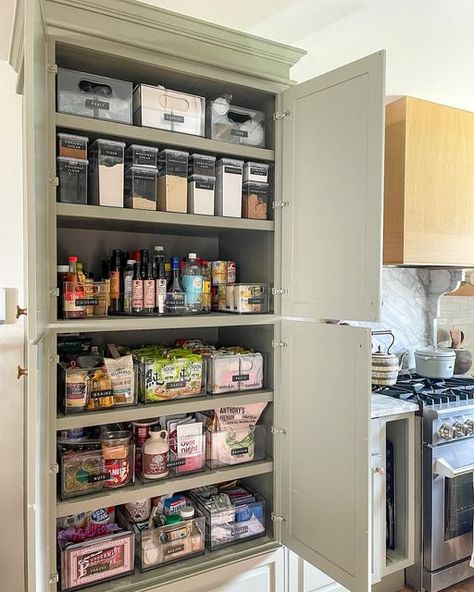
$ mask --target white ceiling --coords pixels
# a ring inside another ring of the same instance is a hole
[[[17,0],[0,0],[0,60],[7,60],[9,51],[10,40],[12,24],[13,24],[14,8]]]

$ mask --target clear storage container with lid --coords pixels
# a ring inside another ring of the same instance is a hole
[[[188,213],[206,215],[214,215],[215,209],[215,177],[209,177],[198,175],[190,175],[188,182]]]
[[[187,152],[169,149],[163,149],[158,156],[158,209],[161,211],[183,213],[187,213],[187,185],[188,163],[189,153]]]
[[[220,216],[241,217],[242,211],[242,193],[243,169],[244,161],[226,158],[222,158],[217,162],[216,171],[216,194],[215,213]]]
[[[125,162],[127,166],[147,166],[156,167],[157,165],[158,148],[154,147],[132,144],[125,150]]]
[[[244,182],[251,181],[261,182],[264,183],[268,183],[269,164],[264,163],[252,162],[248,161],[250,162],[245,162],[244,169]]]
[[[63,203],[80,204],[87,204],[88,170],[88,160],[78,159],[63,157],[57,157],[57,174],[59,179],[58,196],[58,201]]]
[[[215,177],[215,169],[216,157],[209,155],[194,153],[189,158],[189,176],[196,175],[211,177]]]
[[[81,136],[63,133],[57,133],[58,141],[58,156],[81,159],[87,159],[87,150],[89,138]]]
[[[102,139],[98,139],[91,145],[89,153],[90,157],[90,201],[91,205],[95,205],[119,207],[123,207],[124,181],[124,153],[125,143]]]
[[[252,181],[248,181],[243,184],[242,207],[242,218],[267,220],[268,215],[269,187],[268,183],[263,183]]]
[[[132,166],[126,170],[125,177],[125,197],[124,204],[126,208],[139,209],[156,210],[157,180],[157,168],[149,166]]]
[[[211,102],[208,108],[207,113],[208,124],[212,139],[233,143],[244,144],[264,148],[266,131],[265,126],[265,112],[238,106],[230,104],[231,97],[227,96],[222,96]]]

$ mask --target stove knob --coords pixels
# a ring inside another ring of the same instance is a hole
[[[466,432],[466,435],[473,435],[474,433],[474,420],[472,419],[468,419],[464,424]]]
[[[453,424],[454,436],[454,437],[459,438],[467,436],[469,433],[467,426],[461,421],[457,421]]]
[[[452,425],[448,423],[444,423],[439,427],[438,432],[438,434],[440,438],[447,440],[452,438],[454,434],[454,431]]]

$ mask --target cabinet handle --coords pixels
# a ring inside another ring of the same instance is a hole
[[[22,308],[18,305],[16,305],[16,319],[18,319],[23,315],[27,316],[27,308]]]
[[[28,371],[26,368],[22,368],[22,367],[18,365],[17,368],[17,378],[19,381],[21,377],[28,375]]]
[[[378,466],[373,468],[373,473],[377,474],[381,476],[385,474],[385,468],[380,466]]]

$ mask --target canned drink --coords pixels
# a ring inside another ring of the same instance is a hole
[[[228,284],[232,284],[236,282],[237,271],[236,266],[236,262],[232,261],[228,261],[227,264],[227,282]]]
[[[227,283],[227,262],[219,260],[220,261],[212,261],[211,270],[212,268],[212,285],[215,286]]]

